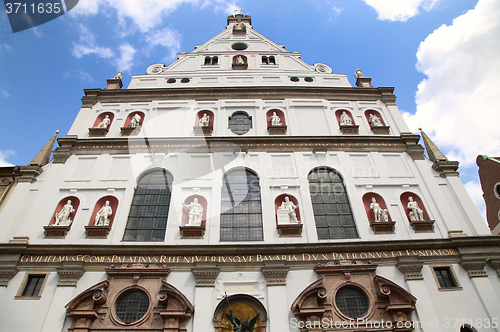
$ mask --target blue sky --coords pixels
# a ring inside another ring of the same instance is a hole
[[[0,134],[0,164],[26,165],[58,128],[60,138],[66,134],[80,108],[84,88],[105,88],[107,78],[111,78],[120,70],[124,71],[124,86],[129,85],[131,74],[143,74],[150,64],[160,62],[168,64],[174,61],[177,52],[188,52],[225,29],[227,14],[233,14],[236,7],[244,9],[244,14],[252,15],[252,25],[258,31],[279,44],[284,44],[287,50],[301,52],[303,60],[311,64],[319,62],[329,65],[335,73],[348,74],[351,85],[355,83],[353,73],[358,66],[375,86],[394,86],[399,108],[404,114],[413,132],[422,127],[450,159],[460,161],[461,178],[474,201],[484,216],[484,209],[475,161],[477,154],[500,155],[500,114],[497,110],[500,100],[496,80],[500,75],[500,2],[496,0],[279,0],[272,1],[242,0],[80,0],[79,4],[68,14],[36,28],[13,34],[5,12],[0,13],[0,109],[3,125]]]

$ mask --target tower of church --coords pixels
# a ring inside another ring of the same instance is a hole
[[[56,139],[55,135],[29,165],[6,170],[8,200],[0,201],[0,330],[89,332],[93,331],[218,332],[240,331],[275,332],[321,331],[499,331],[500,295],[500,237],[492,236],[457,175],[458,162],[448,160],[422,131],[422,138],[410,132],[399,111],[392,87],[374,87],[358,68],[355,72],[356,86],[352,86],[345,74],[336,74],[328,64],[303,62],[300,52],[291,52],[253,29],[250,15],[228,16],[226,29],[189,53],[180,53],[173,64],[154,63],[142,74],[133,76],[129,86],[123,89],[121,72],[102,89],[85,89],[81,109],[67,134],[57,139],[58,146],[48,160]]]

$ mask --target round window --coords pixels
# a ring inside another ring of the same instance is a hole
[[[500,183],[496,183],[494,187],[494,193],[497,198],[500,198]]]
[[[141,290],[132,290],[124,293],[120,296],[116,302],[116,315],[123,323],[128,324],[136,322],[140,320],[146,313],[148,309],[149,305],[149,299],[147,295]]]
[[[338,290],[335,301],[338,308],[344,315],[350,318],[360,318],[364,317],[367,313],[369,308],[369,301],[366,295],[359,288],[352,286],[344,286]]]
[[[171,84],[176,82],[176,79],[175,78],[171,78],[167,80],[167,83]]]
[[[290,80],[294,82],[298,82],[299,80],[299,78],[297,77],[291,77]]]
[[[313,82],[314,81],[312,77],[306,77],[303,79],[307,82]]]
[[[240,50],[244,50],[248,48],[248,45],[244,43],[236,43],[231,46],[233,48],[231,49],[242,51]]]

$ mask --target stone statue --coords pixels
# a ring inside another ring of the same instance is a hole
[[[139,126],[140,124],[141,116],[139,114],[135,114],[132,118],[129,125],[130,128],[135,128]]]
[[[199,122],[199,126],[209,126],[209,120],[210,116],[205,113],[204,113],[202,117],[203,118],[200,118]]]
[[[55,223],[52,225],[59,226],[67,226],[71,225],[72,221],[69,217],[71,213],[75,212],[74,208],[73,208],[71,200],[68,200],[67,202],[57,214],[56,212],[55,219]]]
[[[357,68],[354,75],[356,79],[357,78],[363,78],[364,76],[363,77],[363,72],[358,68]]]
[[[198,199],[194,197],[193,202],[192,202],[188,205],[186,205],[183,201],[183,206],[189,209],[189,213],[188,216],[189,218],[188,223],[184,226],[201,226],[202,224],[203,212],[203,207],[202,205],[198,203]]]
[[[297,218],[295,210],[297,209],[297,206],[291,201],[290,200],[288,196],[286,196],[280,207],[279,206],[277,211],[278,219],[278,224],[286,224],[293,223],[297,224],[300,223]]]
[[[95,225],[98,226],[109,226],[110,221],[109,218],[112,214],[112,209],[109,201],[106,201],[105,203],[97,213],[95,219]]]
[[[281,119],[276,114],[276,112],[272,112],[274,113],[268,118],[271,120],[271,125],[274,126],[279,126],[283,125],[281,123]]]
[[[234,28],[236,29],[234,30],[244,30],[245,28],[245,24],[242,22],[238,24],[235,24]]]
[[[352,126],[353,124],[352,120],[349,116],[344,110],[340,117],[340,125],[345,126]]]
[[[114,77],[114,79],[122,79],[124,73],[123,71],[119,71]]]
[[[233,326],[233,332],[253,332],[255,327],[255,325],[259,317],[260,313],[259,313],[254,317],[241,323],[241,319],[237,317],[234,317],[233,312],[229,303],[229,300],[226,293],[226,299],[228,303],[229,307],[230,315],[225,314],[227,315],[226,316],[229,320]]]
[[[378,203],[376,201],[375,197],[372,197],[372,202],[370,205],[370,209],[373,211],[375,218],[374,222],[387,222],[389,221],[388,210],[386,209],[382,209]]]
[[[409,215],[410,220],[413,221],[422,221],[424,220],[423,215],[423,210],[420,208],[419,207],[417,202],[413,200],[413,198],[411,196],[407,198],[409,201],[407,206],[410,210]]]
[[[110,121],[109,115],[105,115],[104,119],[101,122],[97,127],[98,128],[107,128],[111,122],[111,119]]]
[[[370,124],[374,127],[380,126],[384,126],[383,125],[379,117],[376,115],[372,113],[369,116],[369,120]]]
[[[242,56],[238,56],[236,59],[236,64],[245,64],[244,60],[243,60]]]

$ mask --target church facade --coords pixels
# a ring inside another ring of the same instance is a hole
[[[89,332],[94,331],[162,331],[166,332],[231,331],[500,331],[500,238],[491,234],[457,175],[458,162],[449,161],[425,134],[413,135],[403,120],[391,87],[374,87],[358,68],[354,88],[344,74],[337,74],[325,63],[306,64],[298,52],[290,52],[253,29],[250,15],[229,16],[224,31],[188,53],[180,53],[177,60],[168,66],[158,63],[147,67],[146,74],[133,76],[129,87],[123,89],[120,72],[104,89],[85,89],[81,109],[66,136],[60,137],[49,161],[56,137],[52,138],[29,165],[6,170],[9,199],[0,203],[0,330]]]

